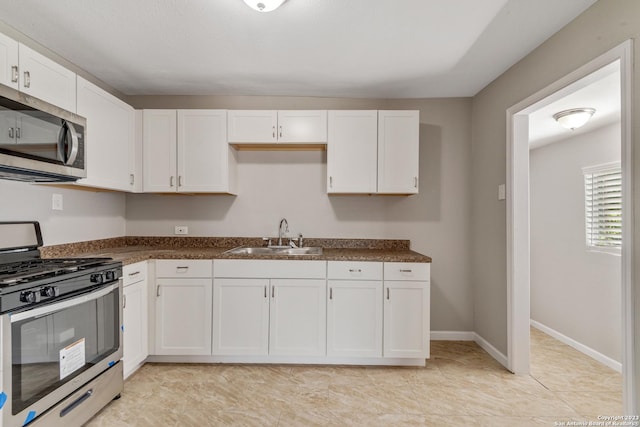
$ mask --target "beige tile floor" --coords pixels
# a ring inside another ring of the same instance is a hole
[[[362,367],[147,364],[126,381],[122,398],[110,404],[88,423],[86,427],[152,426],[404,426],[553,426],[564,421],[596,421],[599,415],[622,415],[621,375],[540,332],[532,329],[532,350],[531,375],[517,376],[507,371],[473,342],[432,341],[432,356],[426,368],[398,368]]]

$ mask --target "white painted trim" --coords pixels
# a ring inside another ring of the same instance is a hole
[[[430,337],[431,341],[475,341],[475,333],[471,331],[431,331]]]
[[[633,152],[631,103],[632,93],[632,40],[627,40],[552,84],[507,109],[507,158],[507,300],[508,368],[517,374],[528,368],[529,342],[523,338],[529,334],[529,309],[520,312],[521,307],[530,307],[530,293],[521,291],[529,285],[529,272],[521,270],[523,265],[528,267],[529,249],[529,229],[520,227],[528,221],[528,199],[523,206],[521,197],[514,199],[514,195],[528,194],[528,167],[522,171],[517,165],[528,164],[529,151],[522,150],[522,146],[528,146],[528,138],[524,141],[516,139],[523,133],[523,125],[518,116],[524,116],[564,96],[571,90],[568,86],[609,64],[620,60],[621,88],[621,144],[623,176],[623,223],[622,274],[622,356],[624,413],[630,415],[639,413],[638,395],[640,380],[640,354],[636,354],[635,333],[633,244],[634,240],[633,223],[634,219],[633,192]]]
[[[506,368],[509,369],[508,364],[508,360],[507,356],[502,353],[480,335],[476,333],[473,333],[474,337],[474,341],[484,350]]]
[[[531,326],[543,332],[561,342],[592,358],[597,361],[620,373],[622,372],[622,363],[615,360],[581,343],[541,323],[531,319]]]

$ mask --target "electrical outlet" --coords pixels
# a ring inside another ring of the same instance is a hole
[[[175,229],[174,234],[177,235],[187,235],[188,233],[188,227],[186,226],[175,226]]]
[[[62,211],[63,209],[63,195],[61,194],[52,194],[52,210],[58,210]]]

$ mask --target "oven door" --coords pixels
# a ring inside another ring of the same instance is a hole
[[[2,381],[6,401],[2,409],[2,427],[21,426],[29,422],[83,385],[118,362],[122,356],[121,342],[122,286],[120,281],[105,286],[86,294],[15,314],[2,315]]]

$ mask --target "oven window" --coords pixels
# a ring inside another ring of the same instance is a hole
[[[118,288],[114,291],[97,299],[85,302],[34,318],[28,318],[11,324],[12,355],[12,411],[14,415],[45,396],[63,384],[74,378],[117,350],[119,346],[119,302]]]

